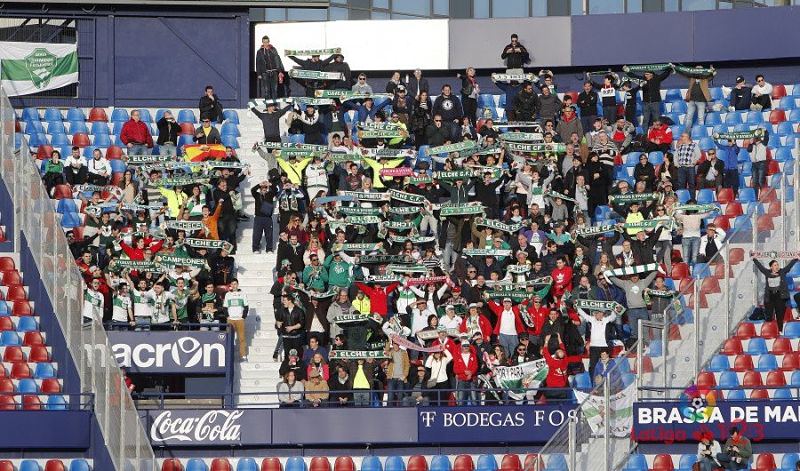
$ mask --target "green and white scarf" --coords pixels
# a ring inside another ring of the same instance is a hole
[[[476,225],[491,228],[491,229],[509,233],[515,233],[519,231],[523,226],[522,222],[511,224],[507,224],[495,219],[491,219],[477,218],[476,221]]]
[[[608,225],[595,226],[580,228],[575,230],[575,236],[588,236],[590,237],[608,232],[612,232],[617,230],[616,225],[612,224],[606,224]]]
[[[382,222],[382,219],[378,216],[346,216],[346,223],[349,224],[363,225],[372,224],[378,224]]]
[[[343,75],[339,72],[328,72],[312,70],[296,69],[291,69],[289,72],[289,76],[293,78],[312,80],[337,80],[335,81],[343,80]]]
[[[342,250],[346,252],[355,252],[366,251],[368,252],[378,250],[381,246],[377,243],[346,243],[342,245]]]
[[[360,201],[372,202],[387,201],[389,200],[389,196],[387,193],[373,192],[344,191],[339,191],[338,194],[342,196],[350,196]]]
[[[518,132],[507,132],[499,135],[501,140],[507,141],[524,142],[539,141],[543,141],[544,137],[543,137],[542,133]]]
[[[574,299],[573,302],[576,309],[587,311],[595,311],[612,312],[618,315],[622,315],[626,310],[624,306],[615,301],[590,300],[588,299]]]
[[[713,133],[712,137],[716,140],[744,140],[756,138],[763,138],[764,134],[764,129],[758,128],[759,129],[744,131],[738,131],[719,133]]]
[[[160,267],[155,261],[133,260],[117,259],[119,260],[113,260],[109,263],[109,267],[112,271],[117,272],[127,269],[142,271],[148,271],[152,272],[156,271],[160,271]]]
[[[412,206],[408,206],[406,207],[390,207],[389,211],[393,214],[400,215],[406,215],[417,214],[422,210],[418,207]]]
[[[204,229],[204,224],[200,221],[185,221],[169,220],[171,221],[166,221],[165,225],[167,229],[179,230],[190,231],[195,231]]]
[[[657,63],[655,64],[633,65],[627,65],[622,69],[627,72],[659,72],[672,67],[672,64],[668,63]]]
[[[429,269],[423,265],[397,265],[391,264],[386,266],[386,271],[391,274],[404,273],[427,273]]]
[[[352,207],[342,207],[338,209],[342,213],[348,216],[380,216],[381,212],[380,208],[374,208]]]
[[[194,258],[164,255],[155,257],[156,262],[163,266],[171,267],[178,266],[188,266],[194,268],[208,268],[207,260],[203,258]]]
[[[510,256],[512,251],[509,249],[497,249],[491,248],[489,249],[463,249],[462,253],[466,256],[492,256],[497,257],[506,256]]]
[[[640,229],[645,230],[654,229],[661,225],[669,229],[671,229],[675,221],[671,219],[651,219],[649,220],[644,220],[636,222],[624,223],[622,224],[623,228],[628,229]]]
[[[465,180],[471,178],[474,174],[473,170],[467,169],[460,169],[462,170],[444,171],[437,171],[432,173],[433,178],[440,180]]]
[[[337,47],[335,48],[306,49],[300,49],[296,50],[290,49],[285,49],[284,54],[287,56],[305,56],[324,55],[341,54],[341,48]]]
[[[445,205],[441,206],[440,216],[444,217],[462,215],[483,214],[484,212],[483,206],[481,204],[467,203],[468,204],[452,205]]]
[[[334,104],[334,100],[325,98],[320,98],[298,97],[294,97],[293,100],[295,104],[302,104],[314,106],[326,106]]]
[[[789,260],[793,259],[800,258],[800,251],[750,251],[750,257],[770,259],[781,260]]]
[[[549,189],[544,192],[544,196],[548,196],[552,198],[559,198],[565,201],[570,201],[574,203],[575,199],[550,189]]]
[[[619,268],[611,270],[606,270],[603,274],[608,278],[613,276],[614,277],[628,276],[636,274],[641,274],[659,270],[659,265],[656,263],[648,263],[650,264],[637,265],[635,266]]]
[[[271,142],[264,142],[259,144],[259,148],[260,147],[267,149],[299,149],[306,150],[323,152],[327,150],[327,147],[323,145],[308,144],[302,143],[293,143]]]
[[[718,211],[720,210],[720,207],[715,204],[687,204],[683,205],[677,205],[673,207],[673,212],[682,211],[695,211],[703,213],[703,212]]]
[[[413,229],[415,226],[412,221],[387,221],[382,224],[385,228],[392,230],[403,231]]]
[[[498,73],[491,73],[491,80],[494,82],[506,82],[506,83],[514,81],[515,82],[533,82],[536,77],[533,73],[514,74]]]
[[[138,165],[149,164],[172,161],[174,157],[167,155],[148,155],[131,155],[127,156],[127,165]]]
[[[429,155],[449,154],[449,153],[465,151],[470,150],[478,146],[475,141],[470,141],[468,140],[457,143],[452,144],[433,147],[429,148]]]
[[[218,249],[222,249],[226,244],[231,245],[229,242],[222,240],[200,239],[196,238],[188,238],[184,239],[184,245],[186,245],[195,248]]]
[[[437,239],[432,236],[414,236],[410,237],[400,236],[390,236],[389,239],[392,243],[403,243],[410,240],[414,244],[421,244],[433,242]]]
[[[684,75],[696,78],[709,78],[716,75],[716,70],[712,67],[707,68],[693,67],[689,67],[675,64],[673,66],[676,72],[680,73]]]
[[[629,193],[618,195],[613,195],[609,196],[610,204],[629,204],[633,202],[654,201],[658,201],[660,202],[664,195],[660,193],[651,192],[653,193]]]
[[[553,153],[566,153],[566,145],[562,143],[524,143],[504,141],[505,146],[508,150],[513,152],[536,153],[548,152]]]
[[[399,190],[391,189],[388,194],[390,198],[406,203],[411,204],[423,204],[426,202],[426,198],[423,196],[405,192]]]

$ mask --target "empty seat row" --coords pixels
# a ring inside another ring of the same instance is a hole
[[[38,363],[22,361],[16,361],[14,362],[3,362],[0,366],[0,377],[9,377],[13,379],[33,378],[36,379],[55,378],[57,375],[57,365],[52,362],[42,362]]]
[[[39,108],[25,108],[22,112],[22,120],[29,122],[43,120],[50,122],[54,122],[66,119],[71,122],[87,121],[92,122],[108,122],[109,118],[106,109],[95,107],[89,111],[88,118],[81,108],[71,108],[66,111],[66,117],[58,108],[45,108],[41,114]],[[139,107],[140,120],[146,123],[153,123],[160,120],[166,110],[162,109],[157,110],[154,121],[148,109]],[[179,123],[198,123],[194,110],[184,109],[179,111],[176,118]],[[127,122],[130,118],[128,110],[123,108],[115,108],[111,113],[111,123]],[[238,113],[234,110],[224,110],[223,119],[233,124],[239,124]]]
[[[17,410],[66,410],[68,407],[68,398],[59,394],[8,394],[0,393],[0,411]]]
[[[93,469],[87,460],[83,459],[62,460],[54,459],[40,460],[25,459],[19,460],[18,467],[12,460],[0,460],[0,471],[90,471]]]

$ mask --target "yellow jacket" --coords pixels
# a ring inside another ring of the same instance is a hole
[[[384,165],[377,161],[373,159],[365,157],[361,160],[373,170],[373,188],[385,188],[385,186],[382,182],[382,179],[380,174],[380,170],[384,168],[395,168],[402,164],[405,160],[405,158],[402,158],[390,160]]]
[[[160,193],[167,199],[168,208],[170,217],[175,218],[179,217],[180,208],[188,201],[188,196],[183,191],[165,188],[159,188]]]
[[[276,158],[277,163],[286,174],[291,182],[296,185],[302,185],[303,171],[308,164],[312,161],[311,157],[303,159],[294,164],[280,157]]]
[[[629,213],[626,219],[625,223],[633,223],[640,222],[645,219],[640,211],[636,213]],[[626,230],[629,235],[635,235],[643,229],[630,228]]]

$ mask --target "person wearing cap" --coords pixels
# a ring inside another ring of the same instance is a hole
[[[456,314],[455,308],[452,304],[448,304],[445,308],[445,315],[440,318],[440,325],[447,329],[459,329],[463,322],[462,317]]]
[[[511,297],[507,297],[502,299],[502,306],[493,300],[488,301],[487,306],[497,317],[493,333],[497,336],[498,343],[502,346],[507,356],[511,355],[519,341],[517,335],[525,330],[519,314],[519,306],[514,306]]]
[[[291,371],[295,373],[295,378],[299,381],[305,380],[307,371],[307,367],[301,359],[297,349],[292,348],[288,350],[287,355],[284,359],[279,369],[279,374],[282,376]]]
[[[476,351],[467,338],[462,338],[459,351],[453,355],[453,370],[456,380],[456,398],[459,406],[474,405],[478,405],[478,393],[476,389],[477,384],[476,380],[479,364]]]
[[[478,303],[471,303],[468,308],[468,313],[465,319],[459,326],[459,331],[463,334],[467,334],[470,338],[474,338],[475,335],[480,335],[483,340],[488,343],[492,334],[491,324],[485,316],[480,313]]]
[[[309,402],[312,407],[320,407],[326,404],[330,395],[328,384],[317,369],[312,369],[309,375],[309,379],[305,383],[305,399]]]
[[[707,431],[701,433],[698,445],[697,458],[697,462],[699,465],[700,471],[713,471],[721,466],[716,458],[722,451],[719,442],[715,440],[712,433]]]
[[[746,85],[746,79],[740,75],[735,78],[735,85],[731,90],[729,97],[729,111],[749,111],[752,103],[752,88]]]

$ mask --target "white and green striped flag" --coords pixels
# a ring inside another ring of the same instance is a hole
[[[76,44],[56,44],[17,42],[0,42],[0,80],[9,96],[27,95],[53,89],[59,88],[78,81],[78,60]]]

